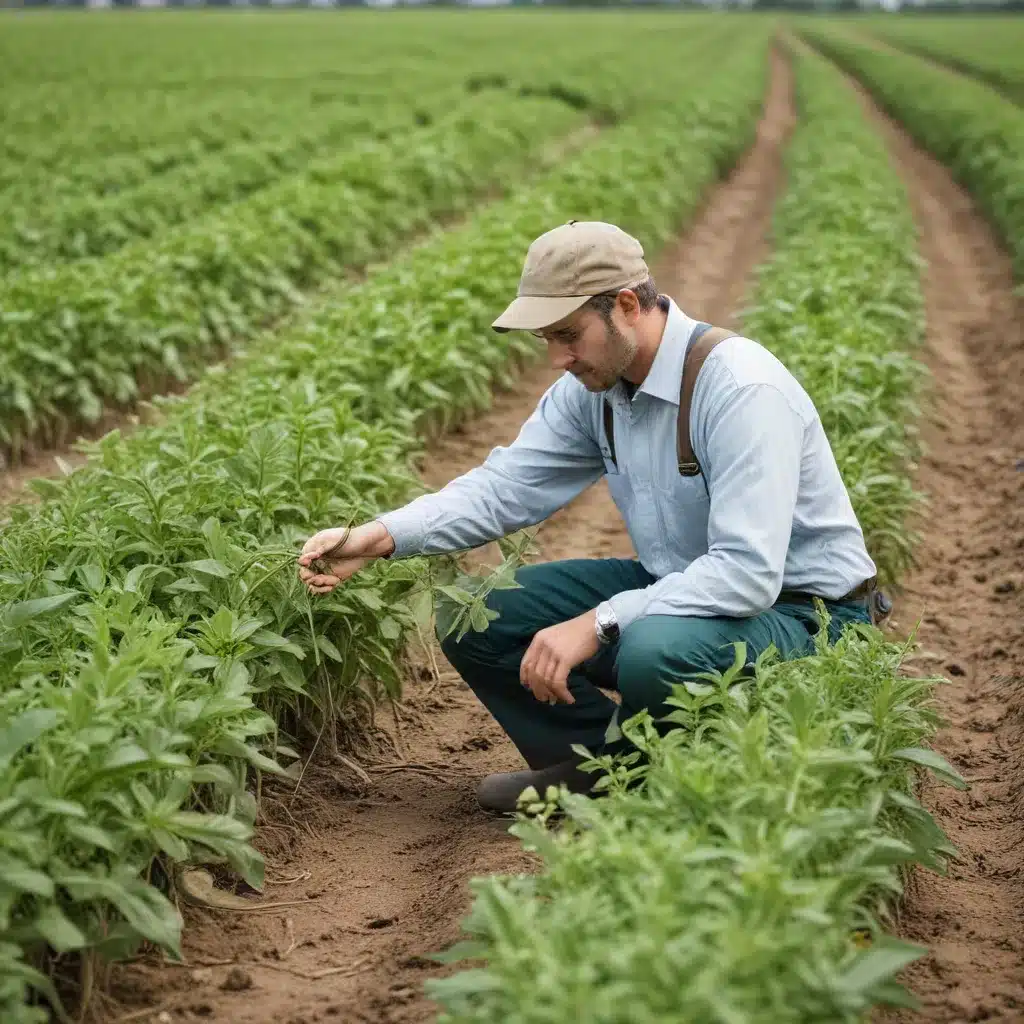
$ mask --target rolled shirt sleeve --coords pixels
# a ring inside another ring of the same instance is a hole
[[[447,553],[474,548],[546,519],[600,478],[605,471],[600,449],[589,423],[585,389],[567,373],[547,391],[511,446],[495,448],[482,465],[460,476],[438,491],[422,496],[400,508],[378,517],[396,543],[393,558]]]
[[[726,394],[710,413],[705,433],[705,451],[698,456],[706,476],[710,498],[707,553],[693,560],[683,571],[670,573],[649,587],[620,593],[609,601],[622,630],[642,616],[653,615],[749,617],[767,609],[775,602],[781,589],[799,487],[805,425],[800,415],[776,386],[758,383],[737,388]]]

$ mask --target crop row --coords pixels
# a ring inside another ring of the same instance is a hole
[[[940,868],[951,847],[913,795],[914,771],[927,764],[952,783],[961,784],[943,760],[919,745],[935,730],[928,704],[933,681],[900,677],[901,650],[868,627],[821,630],[811,656],[787,663],[768,655],[751,665],[741,645],[731,670],[674,687],[674,730],[660,735],[646,715],[623,727],[646,756],[641,760],[598,759],[613,775],[602,800],[539,793],[527,812],[541,817],[513,828],[546,862],[542,875],[478,880],[465,940],[447,958],[484,960],[484,966],[429,985],[445,1008],[442,1024],[534,1024],[562,1020],[696,1024],[860,1022],[874,1002],[907,1002],[893,975],[923,951],[884,934],[885,905],[901,892],[901,872],[912,862]],[[917,375],[909,363],[920,311],[914,232],[902,186],[840,74],[817,57],[797,57],[796,83],[800,120],[787,155],[788,186],[775,218],[774,254],[758,274],[755,307],[745,328],[790,364],[819,404],[859,513],[875,523],[869,534],[874,554],[890,575],[904,565],[903,542],[892,545],[871,506],[884,505],[893,523],[905,510],[905,494],[870,478],[898,473],[905,454],[904,425],[890,429],[886,419],[914,413],[900,390],[912,387]],[[543,826],[559,804],[566,820],[555,833]]]
[[[246,92],[218,92],[193,97],[153,92],[148,103],[136,101],[137,111],[128,106],[97,105],[79,115],[78,123],[65,126],[63,132],[52,125],[29,124],[20,132],[15,124],[4,136],[0,185],[16,184],[28,172],[32,177],[42,172],[77,174],[75,165],[170,144],[188,144],[195,150],[218,151],[231,142],[258,139],[270,124],[286,125],[291,117],[301,116],[317,103],[309,98],[313,87],[296,88],[296,83],[268,83],[275,88],[251,88]]]
[[[587,116],[629,114],[629,100],[641,111],[649,106],[651,82],[639,72],[657,45],[598,77],[579,55],[566,74],[581,76],[578,88],[548,81],[516,83],[495,72],[476,81],[476,93],[439,121],[398,141],[361,144],[312,163],[302,174],[288,176],[238,202],[102,257],[10,275],[0,286],[0,446],[17,452],[26,440],[56,441],[72,426],[97,421],[105,406],[134,402],[141,384],[185,379],[215,351],[247,340],[257,327],[301,301],[303,290],[385,254],[397,240],[467,208],[473,197],[497,189],[559,154],[548,142],[583,124]],[[714,33],[696,32],[673,52],[700,52],[714,41]],[[605,101],[609,85],[632,75],[638,84],[622,89],[616,109]],[[668,77],[685,82],[695,71],[687,64]]]
[[[1024,110],[982,83],[937,66],[914,55],[881,50],[842,31],[816,23],[800,29],[811,42],[862,81],[879,103],[908,129],[911,135],[951,169],[956,178],[971,192],[1010,250],[1018,277],[1024,275],[1024,121]]]
[[[925,371],[914,352],[923,332],[924,314],[915,244],[916,230],[903,185],[890,166],[882,142],[866,129],[845,90],[835,85],[836,72],[807,57],[801,64],[808,127],[796,139],[787,163],[791,184],[779,202],[775,222],[776,254],[759,269],[756,295],[743,323],[746,331],[772,349],[808,390],[819,412],[883,585],[896,581],[911,564],[916,538],[908,524],[917,502],[906,468],[916,455],[918,393]],[[814,134],[814,126],[826,124],[830,110],[843,120],[842,146],[829,133]],[[822,98],[809,103],[808,93],[818,81],[826,91]],[[849,159],[849,174],[842,174],[843,159]]]
[[[492,335],[487,326],[518,281],[521,255],[535,235],[568,217],[609,217],[658,246],[693,212],[705,190],[751,139],[765,81],[767,37],[759,27],[737,38],[695,82],[667,74],[665,99],[650,116],[608,131],[581,154],[458,229],[442,233],[310,313],[303,325],[266,339],[182,399],[165,401],[161,422],[122,439],[116,433],[95,444],[91,464],[60,482],[40,482],[41,504],[14,508],[0,538],[0,679],[0,759],[0,986],[0,1015],[16,1024],[40,1017],[20,1004],[30,967],[46,948],[122,954],[144,938],[176,949],[179,919],[157,888],[142,881],[155,856],[165,865],[220,856],[258,885],[261,861],[246,843],[257,808],[245,778],[251,768],[275,770],[268,756],[291,758],[277,740],[275,721],[309,742],[322,731],[329,746],[337,728],[358,729],[361,707],[400,689],[394,659],[425,593],[415,563],[386,563],[337,595],[312,601],[296,579],[294,558],[302,538],[323,525],[376,514],[414,492],[406,466],[418,429],[489,402],[490,391],[528,351],[522,338]]]
[[[313,107],[292,118],[286,135],[231,145],[195,161],[180,163],[133,186],[105,195],[86,192],[35,203],[14,200],[0,228],[0,274],[87,257],[103,256],[134,240],[155,236],[169,227],[193,219],[216,206],[236,201],[294,172],[315,173],[310,161],[335,164],[339,155],[365,142],[382,141],[426,123],[456,106],[465,96],[451,90],[429,89],[414,97],[395,92],[386,103],[363,105],[347,101],[327,107]],[[147,163],[137,157],[140,174]]]
[[[966,19],[959,17],[952,19],[895,19],[887,18],[867,21],[865,27],[870,33],[903,49],[912,51],[984,80],[1018,103],[1024,103],[1024,68],[1020,56],[1024,49],[1024,25],[1019,18],[994,18]]]
[[[408,53],[410,39],[393,59],[379,55],[368,68],[362,61],[346,64],[336,49],[331,63],[319,73],[312,67],[291,68],[287,60],[301,55],[283,53],[272,25],[267,24],[260,35],[271,51],[265,64],[257,64],[243,32],[236,32],[232,49],[234,66],[188,80],[164,83],[151,80],[155,54],[151,34],[141,27],[137,38],[121,40],[123,62],[139,61],[136,80],[119,82],[116,69],[84,68],[77,81],[57,90],[49,83],[39,83],[31,72],[20,80],[14,77],[0,102],[6,129],[1,145],[0,185],[15,185],[26,177],[79,175],[83,166],[135,153],[214,152],[238,142],[254,142],[286,129],[293,118],[305,118],[309,111],[394,93],[414,94],[410,87],[418,85],[420,95],[457,88],[465,74],[457,57],[455,40],[439,41],[438,59],[432,62]],[[52,24],[50,42],[90,53],[68,25]],[[500,59],[502,45],[496,37],[469,61],[471,67]],[[192,19],[190,48],[199,54],[211,47],[201,21]],[[93,40],[96,50],[111,40]],[[306,33],[313,38],[317,29],[311,24]]]
[[[222,99],[223,114],[204,116],[205,98],[173,95],[162,97],[175,116],[119,111],[119,120],[110,130],[132,135],[127,126],[136,119],[139,123],[162,125],[169,135],[110,153],[90,148],[91,126],[78,124],[75,137],[84,146],[83,153],[54,152],[49,160],[8,161],[3,167],[1,209],[6,217],[57,201],[113,194],[155,180],[168,172],[239,149],[285,142],[299,125],[308,124],[312,115],[336,122],[339,109],[355,122],[370,121],[382,110],[404,100],[414,115],[422,99],[456,88],[455,83],[434,81],[429,75],[405,74],[399,83],[370,81],[353,84],[336,96],[290,98],[287,102],[256,104],[253,99]],[[188,120],[176,134],[169,130],[186,110],[191,118],[201,118],[201,129]],[[46,126],[34,130],[45,140]],[[229,111],[238,123],[227,123]]]
[[[250,338],[258,327],[302,300],[302,289],[383,256],[398,240],[463,210],[482,194],[524,174],[533,162],[543,161],[551,143],[584,123],[577,111],[555,100],[485,95],[467,103],[435,124],[390,142],[366,142],[208,216],[104,257],[9,277],[0,290],[0,442],[16,447],[25,436],[53,437],[66,422],[96,421],[106,403],[126,403],[137,397],[140,377],[184,380],[212,352]]]
[[[380,141],[417,124],[426,124],[457,108],[481,88],[500,98],[503,92],[557,97],[605,122],[628,115],[631,104],[645,101],[646,80],[592,72],[606,54],[598,47],[586,53],[563,54],[553,45],[543,57],[558,64],[557,79],[543,68],[518,69],[514,76],[493,69],[460,81],[451,70],[438,82],[420,70],[408,71],[383,92],[369,92],[375,78],[342,99],[309,103],[297,110],[290,105],[265,118],[256,138],[239,141],[216,134],[218,148],[211,151],[207,142],[191,138],[187,146],[162,148],[155,153],[135,153],[131,157],[72,162],[75,190],[53,192],[53,180],[46,181],[48,196],[10,189],[0,201],[0,272],[107,254],[136,239],[154,236],[171,226],[196,218],[217,205],[240,199],[298,170],[325,180],[343,152],[373,139]],[[693,35],[690,46],[700,39],[713,45],[715,34],[711,29]],[[195,158],[196,147],[205,148],[206,155]]]
[[[333,110],[347,106],[361,112],[379,102],[406,97],[412,103],[430,93],[454,90],[460,83],[451,69],[431,70],[414,66],[392,74],[331,76],[324,81],[282,81],[265,74],[242,84],[228,83],[219,88],[145,89],[133,94],[116,91],[96,93],[82,84],[74,115],[67,111],[26,123],[5,133],[0,181],[5,204],[37,195],[45,200],[45,189],[111,191],[127,182],[144,180],[143,173],[154,174],[246,143],[253,144],[287,137],[295,123],[307,122],[312,112],[335,118]],[[30,109],[33,96],[40,103],[38,89],[25,88],[24,102]]]
[[[639,83],[649,78],[635,57],[621,55],[616,24],[600,17],[592,23],[513,18],[497,31],[494,21],[467,25],[443,17],[428,23],[412,12],[387,21],[350,12],[341,18],[328,14],[290,23],[273,13],[223,21],[186,16],[163,26],[158,41],[143,21],[114,25],[102,18],[39,19],[14,23],[0,40],[0,62],[9,72],[0,107],[5,129],[0,145],[0,184],[4,205],[46,203],[57,190],[69,198],[87,191],[109,192],[244,143],[256,144],[287,137],[292,123],[340,104],[374,108],[404,99],[416,107],[422,98],[463,88],[483,76],[498,74],[515,83],[564,88],[588,95],[610,80],[626,87],[606,94],[613,105],[627,106]],[[650,19],[630,31],[655,60],[672,60],[673,38],[685,46],[690,38],[722,30],[697,17],[682,29],[679,22]]]

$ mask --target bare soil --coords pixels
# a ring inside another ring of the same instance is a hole
[[[933,375],[922,435],[928,449],[916,473],[916,486],[929,497],[915,569],[908,575],[896,607],[894,629],[917,629],[921,648],[913,670],[946,676],[951,684],[940,688],[937,705],[947,723],[933,744],[971,784],[967,793],[927,782],[921,797],[961,853],[946,878],[922,871],[913,874],[901,915],[901,934],[931,947],[931,955],[906,970],[904,979],[923,1001],[922,1012],[879,1015],[882,1020],[906,1022],[1024,1022],[1024,398],[1024,303],[1015,295],[1010,260],[971,201],[942,165],[924,153],[858,89],[886,141],[910,195],[926,266],[923,279],[927,329],[922,358]]]
[[[221,1021],[242,1024],[300,1024],[333,1020],[379,1024],[420,1024],[434,1019],[438,1008],[423,995],[422,980],[449,972],[427,958],[459,938],[459,922],[471,904],[470,879],[479,875],[533,870],[535,865],[506,831],[507,823],[477,809],[474,786],[485,773],[522,767],[517,752],[436,650],[442,671],[436,679],[425,655],[413,651],[400,733],[391,726],[405,758],[393,768],[370,768],[369,786],[340,765],[312,764],[295,798],[277,789],[267,801],[255,843],[267,857],[269,880],[263,900],[295,904],[247,912],[185,908],[185,967],[150,958],[112,968],[106,992],[92,1006],[96,1021]],[[794,119],[788,66],[776,55],[770,89],[756,143],[727,179],[714,188],[694,227],[672,246],[655,269],[657,282],[691,314],[724,325],[734,323],[754,266],[764,257],[770,213],[781,183],[781,147]],[[429,486],[439,486],[481,462],[495,445],[510,443],[555,375],[543,368],[528,371],[515,391],[499,396],[488,414],[432,444],[422,474]],[[633,554],[630,542],[602,484],[553,517],[537,537],[543,559]]]

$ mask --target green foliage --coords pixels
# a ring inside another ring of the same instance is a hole
[[[273,63],[257,80],[259,88],[236,97],[240,110],[255,105],[270,126],[265,134],[253,127],[221,144],[178,107],[169,128],[151,114],[162,93],[129,99],[99,127],[69,122],[80,101],[51,82],[61,99],[53,113],[72,148],[92,134],[97,154],[89,160],[64,155],[62,164],[95,168],[95,176],[63,188],[51,176],[10,192],[0,205],[0,256],[18,267],[0,282],[0,453],[17,455],[27,442],[60,443],[75,427],[98,422],[106,407],[133,405],[140,397],[191,377],[212,358],[249,342],[261,327],[302,305],[310,291],[384,257],[397,242],[468,211],[472,203],[556,162],[582,138],[578,130],[639,116],[688,83],[696,73],[694,57],[731,36],[726,27],[699,17],[673,33],[657,32],[658,18],[645,21],[646,45],[620,54],[613,18],[545,40],[541,48],[518,52],[488,27],[479,50],[467,51],[460,32],[444,38],[451,62],[381,59],[366,73],[333,69],[326,81],[307,81],[307,68],[295,90],[307,103],[296,112],[294,95],[274,115],[266,97],[278,96]],[[18,139],[61,138],[18,88],[0,98],[11,115],[10,150]],[[110,122],[168,134],[169,155],[108,153],[100,140],[118,136]],[[525,37],[543,36],[530,18],[518,23]],[[210,102],[199,77],[199,111]],[[394,45],[404,53],[410,40],[402,35]],[[188,89],[175,75],[174,89]]]
[[[312,599],[297,581],[294,561],[302,539],[325,525],[363,520],[412,496],[417,487],[407,467],[424,429],[486,406],[492,389],[534,351],[530,339],[491,333],[489,323],[515,290],[525,249],[538,233],[571,217],[603,216],[644,237],[653,252],[692,214],[705,191],[752,139],[766,75],[767,35],[759,29],[742,37],[697,81],[685,67],[665,78],[668,100],[647,117],[607,131],[578,155],[510,197],[309,308],[302,322],[255,342],[247,355],[210,373],[187,397],[159,401],[160,421],[124,439],[115,432],[89,446],[90,464],[61,481],[38,481],[39,505],[14,507],[0,537],[0,721],[17,724],[0,735],[0,752],[10,760],[0,776],[0,855],[18,863],[14,886],[0,891],[7,959],[0,961],[0,994],[24,992],[25,963],[53,944],[117,955],[147,939],[175,949],[178,923],[162,893],[163,861],[224,861],[258,885],[260,862],[247,843],[256,810],[254,777],[294,758],[279,730],[311,740],[341,728],[357,734],[366,709],[400,691],[395,661],[403,637],[421,621],[434,593],[455,601],[452,629],[479,628],[483,594],[507,583],[520,542],[509,543],[506,567],[481,580],[460,579],[453,564],[423,574],[415,561],[383,562],[330,596]],[[447,165],[433,163],[425,186],[448,196]],[[565,112],[555,101],[516,97],[514,105]]]
[[[796,68],[801,119],[786,155],[787,187],[773,221],[773,253],[759,272],[752,306],[745,316],[746,332],[773,350],[808,390],[819,412],[882,581],[893,582],[911,563],[915,539],[907,520],[917,501],[906,468],[916,449],[916,395],[924,370],[913,356],[924,326],[915,227],[904,189],[880,138],[851,103],[849,92],[820,58],[804,57]]]
[[[541,875],[476,880],[474,906],[465,926],[469,938],[443,957],[483,959],[486,965],[427,985],[444,1007],[441,1024],[474,1024],[497,1020],[514,1024],[583,1020],[597,1024],[803,1024],[828,1020],[858,1024],[874,1003],[912,1004],[892,977],[924,950],[884,935],[885,904],[901,893],[901,871],[914,860],[940,867],[951,849],[933,820],[911,795],[913,777],[899,749],[932,734],[934,719],[924,708],[932,682],[898,676],[901,651],[867,629],[850,629],[834,648],[821,642],[813,656],[790,663],[762,657],[751,677],[727,673],[708,682],[675,687],[680,727],[662,737],[642,715],[624,727],[648,758],[637,771],[643,790],[615,781],[600,801],[561,795],[563,823],[556,833],[523,815],[511,830],[544,859],[546,871]],[[543,818],[550,809],[540,800],[533,807]]]
[[[27,437],[54,438],[69,423],[97,421],[106,404],[131,402],[138,394],[139,377],[183,380],[212,353],[249,339],[260,326],[303,300],[302,290],[382,256],[397,240],[467,208],[474,198],[545,160],[545,144],[582,123],[579,113],[550,99],[476,97],[436,123],[393,142],[362,142],[219,212],[126,247],[106,258],[31,271],[8,278],[0,294],[0,442],[16,447]]]
[[[454,634],[459,642],[469,631],[484,632],[499,614],[487,606],[488,596],[495,590],[518,589],[522,586],[515,579],[515,571],[527,562],[527,555],[533,548],[533,537],[528,532],[497,540],[504,557],[499,566],[472,573],[458,572],[450,583],[435,585],[436,605],[435,611],[437,634],[442,640]]]
[[[872,34],[903,49],[914,52],[986,81],[1018,103],[1024,104],[1024,62],[1020,61],[1024,48],[1024,20],[1019,17],[999,17],[988,15],[982,18],[922,18],[906,19],[885,17],[857,23]]]
[[[443,958],[481,960],[484,965],[428,985],[445,1009],[440,1024],[537,1024],[574,1020],[605,1024],[859,1024],[874,1004],[913,1005],[894,975],[924,951],[885,934],[887,907],[902,892],[902,873],[914,862],[941,871],[954,849],[912,793],[916,769],[927,768],[955,786],[964,783],[941,757],[922,746],[935,730],[930,698],[934,682],[899,675],[904,651],[867,626],[854,626],[831,647],[825,606],[813,656],[781,663],[772,649],[750,669],[742,644],[731,669],[673,687],[673,731],[658,730],[645,712],[621,726],[640,752],[595,758],[603,798],[529,793],[513,831],[544,859],[546,871],[538,876],[480,879],[465,929],[469,936]],[[802,379],[817,403],[882,572],[891,577],[906,566],[910,544],[901,521],[914,496],[899,475],[911,448],[912,393],[919,373],[910,357],[921,315],[913,229],[905,194],[850,90],[819,57],[797,59],[796,84],[801,118],[787,154],[787,188],[775,218],[774,253],[760,271],[745,331],[772,347]]]
[[[635,14],[618,12],[581,19],[560,13],[488,12],[488,18],[469,20],[456,13],[392,11],[383,19],[374,11],[247,11],[244,20],[231,11],[173,12],[135,20],[114,12],[36,11],[31,18],[10,17],[0,35],[0,66],[5,72],[0,101],[0,221],[60,199],[116,192],[216,155],[289,138],[317,112],[327,121],[339,107],[385,121],[390,107],[404,102],[428,115],[438,95],[466,91],[483,80],[489,89],[529,87],[538,94],[583,97],[588,106],[622,114],[640,100],[659,96],[659,76],[645,73],[695,41],[732,34],[734,26],[711,17],[648,13],[639,21]],[[639,44],[631,50],[620,45],[624,32]]]
[[[985,85],[942,68],[916,56],[884,51],[841,30],[819,24],[800,27],[805,37],[858,78],[889,113],[904,124],[913,137],[947,166],[978,202],[1010,250],[1018,277],[1024,276],[1024,122],[1024,110]]]
[[[323,162],[327,156],[361,147],[362,143],[407,134],[421,120],[432,120],[460,99],[449,91],[437,91],[415,97],[392,94],[387,105],[355,104],[346,99],[331,107],[315,106],[294,115],[286,135],[234,143],[193,161],[179,163],[157,174],[150,173],[129,187],[92,194],[84,189],[68,197],[58,194],[38,203],[10,202],[10,212],[0,227],[0,273],[108,254],[137,239],[155,236],[172,226],[192,219],[217,206],[242,199],[287,175],[300,172],[314,159]],[[97,175],[114,173],[108,162],[97,165]],[[124,185],[129,174],[123,163],[118,165]],[[146,169],[145,157],[134,158]]]
[[[594,75],[594,66],[616,41],[611,25],[589,25],[585,31],[538,39],[538,22],[520,18],[506,34],[471,27],[473,48],[435,18],[430,24],[432,59],[423,62],[406,32],[381,32],[379,19],[369,33],[358,32],[359,14],[346,16],[348,47],[367,34],[364,49],[375,53],[372,65],[329,66],[318,74],[310,55],[317,39],[303,39],[300,68],[289,67],[295,55],[280,47],[258,68],[236,68],[237,82],[225,72],[212,88],[204,75],[160,85],[151,81],[159,58],[149,37],[144,48],[146,89],[130,93],[122,81],[106,81],[110,70],[91,68],[69,97],[53,82],[15,89],[0,98],[0,112],[6,107],[4,146],[7,158],[0,170],[0,271],[21,270],[110,253],[140,238],[148,238],[305,170],[314,161],[322,179],[345,153],[432,123],[483,90],[487,102],[471,104],[472,115],[486,117],[487,105],[517,95],[558,100],[599,124],[613,123],[658,91],[658,84],[634,72],[649,54],[617,55],[613,66]],[[684,46],[713,42],[724,30],[708,20],[691,21]],[[65,100],[45,117],[40,112],[44,88]],[[680,41],[665,37],[652,42],[667,58],[677,56]],[[80,92],[103,91],[105,99],[83,107]],[[223,56],[229,65],[240,57],[236,37]],[[330,35],[339,21],[333,18],[320,26]],[[192,101],[168,103],[168,91]],[[21,91],[32,97],[23,108],[16,101]],[[396,19],[410,25],[417,16],[403,13]],[[518,50],[509,34],[531,44]],[[342,161],[339,183],[353,163]],[[277,37],[281,22],[265,26]],[[214,45],[206,31],[202,47]]]

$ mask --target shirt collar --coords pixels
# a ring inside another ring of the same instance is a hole
[[[673,300],[669,299],[669,308],[662,338],[650,370],[638,391],[675,405],[679,404],[683,364],[690,339],[698,322],[687,316]]]

